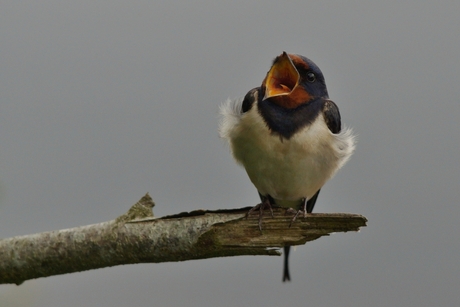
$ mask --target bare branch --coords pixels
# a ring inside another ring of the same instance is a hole
[[[126,213],[114,220],[97,224],[4,239],[0,241],[0,283],[14,283],[20,285],[24,280],[126,264],[168,262],[241,255],[281,255],[277,248],[287,245],[299,245],[334,232],[358,231],[359,227],[365,226],[367,221],[364,216],[352,214],[310,214],[305,218],[300,218],[289,228],[291,217],[282,209],[275,209],[273,219],[270,215],[264,216],[262,232],[258,227],[258,215],[244,218],[249,208],[211,211],[199,210],[156,219],[152,212],[153,202],[148,193]]]

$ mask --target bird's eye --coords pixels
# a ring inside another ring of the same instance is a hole
[[[311,72],[307,74],[306,78],[308,82],[312,82],[311,83],[316,81],[316,75],[312,72]]]

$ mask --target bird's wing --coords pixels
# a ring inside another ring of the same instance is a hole
[[[312,212],[315,205],[317,199],[320,192],[320,188],[307,202],[307,206],[306,207],[307,213],[311,213]]]
[[[260,87],[256,87],[258,88],[254,88],[247,93],[244,98],[242,104],[242,113],[244,113],[250,110],[255,102],[257,102],[259,93],[260,93]]]
[[[325,100],[324,102],[323,109],[323,113],[325,121],[329,129],[333,134],[337,134],[340,133],[341,129],[341,119],[339,110],[336,104],[331,100]]]

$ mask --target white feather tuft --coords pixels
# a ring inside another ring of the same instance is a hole
[[[243,98],[233,99],[229,99],[220,106],[220,112],[221,118],[219,126],[219,136],[225,139],[230,142],[231,133],[234,128],[240,121],[242,114],[242,106]]]
[[[349,160],[355,149],[356,139],[355,135],[353,134],[353,130],[350,128],[345,127],[340,133],[336,135],[337,144],[336,145],[338,150],[337,151],[339,154],[339,164],[337,170],[339,169]]]

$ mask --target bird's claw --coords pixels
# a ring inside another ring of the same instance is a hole
[[[259,210],[259,219],[258,223],[259,227],[259,230],[262,231],[262,221],[263,213],[266,207],[268,207],[270,211],[272,217],[274,217],[274,215],[272,207],[268,198],[265,198],[262,203],[260,203],[252,208],[247,212],[245,217],[248,218],[254,211]]]
[[[290,228],[294,222],[295,222],[297,218],[300,213],[303,213],[304,218],[308,217],[307,216],[307,212],[305,208],[304,209],[296,210],[292,208],[288,208],[286,211],[286,214],[291,213],[289,214],[294,214],[294,215],[290,222],[289,227]]]

